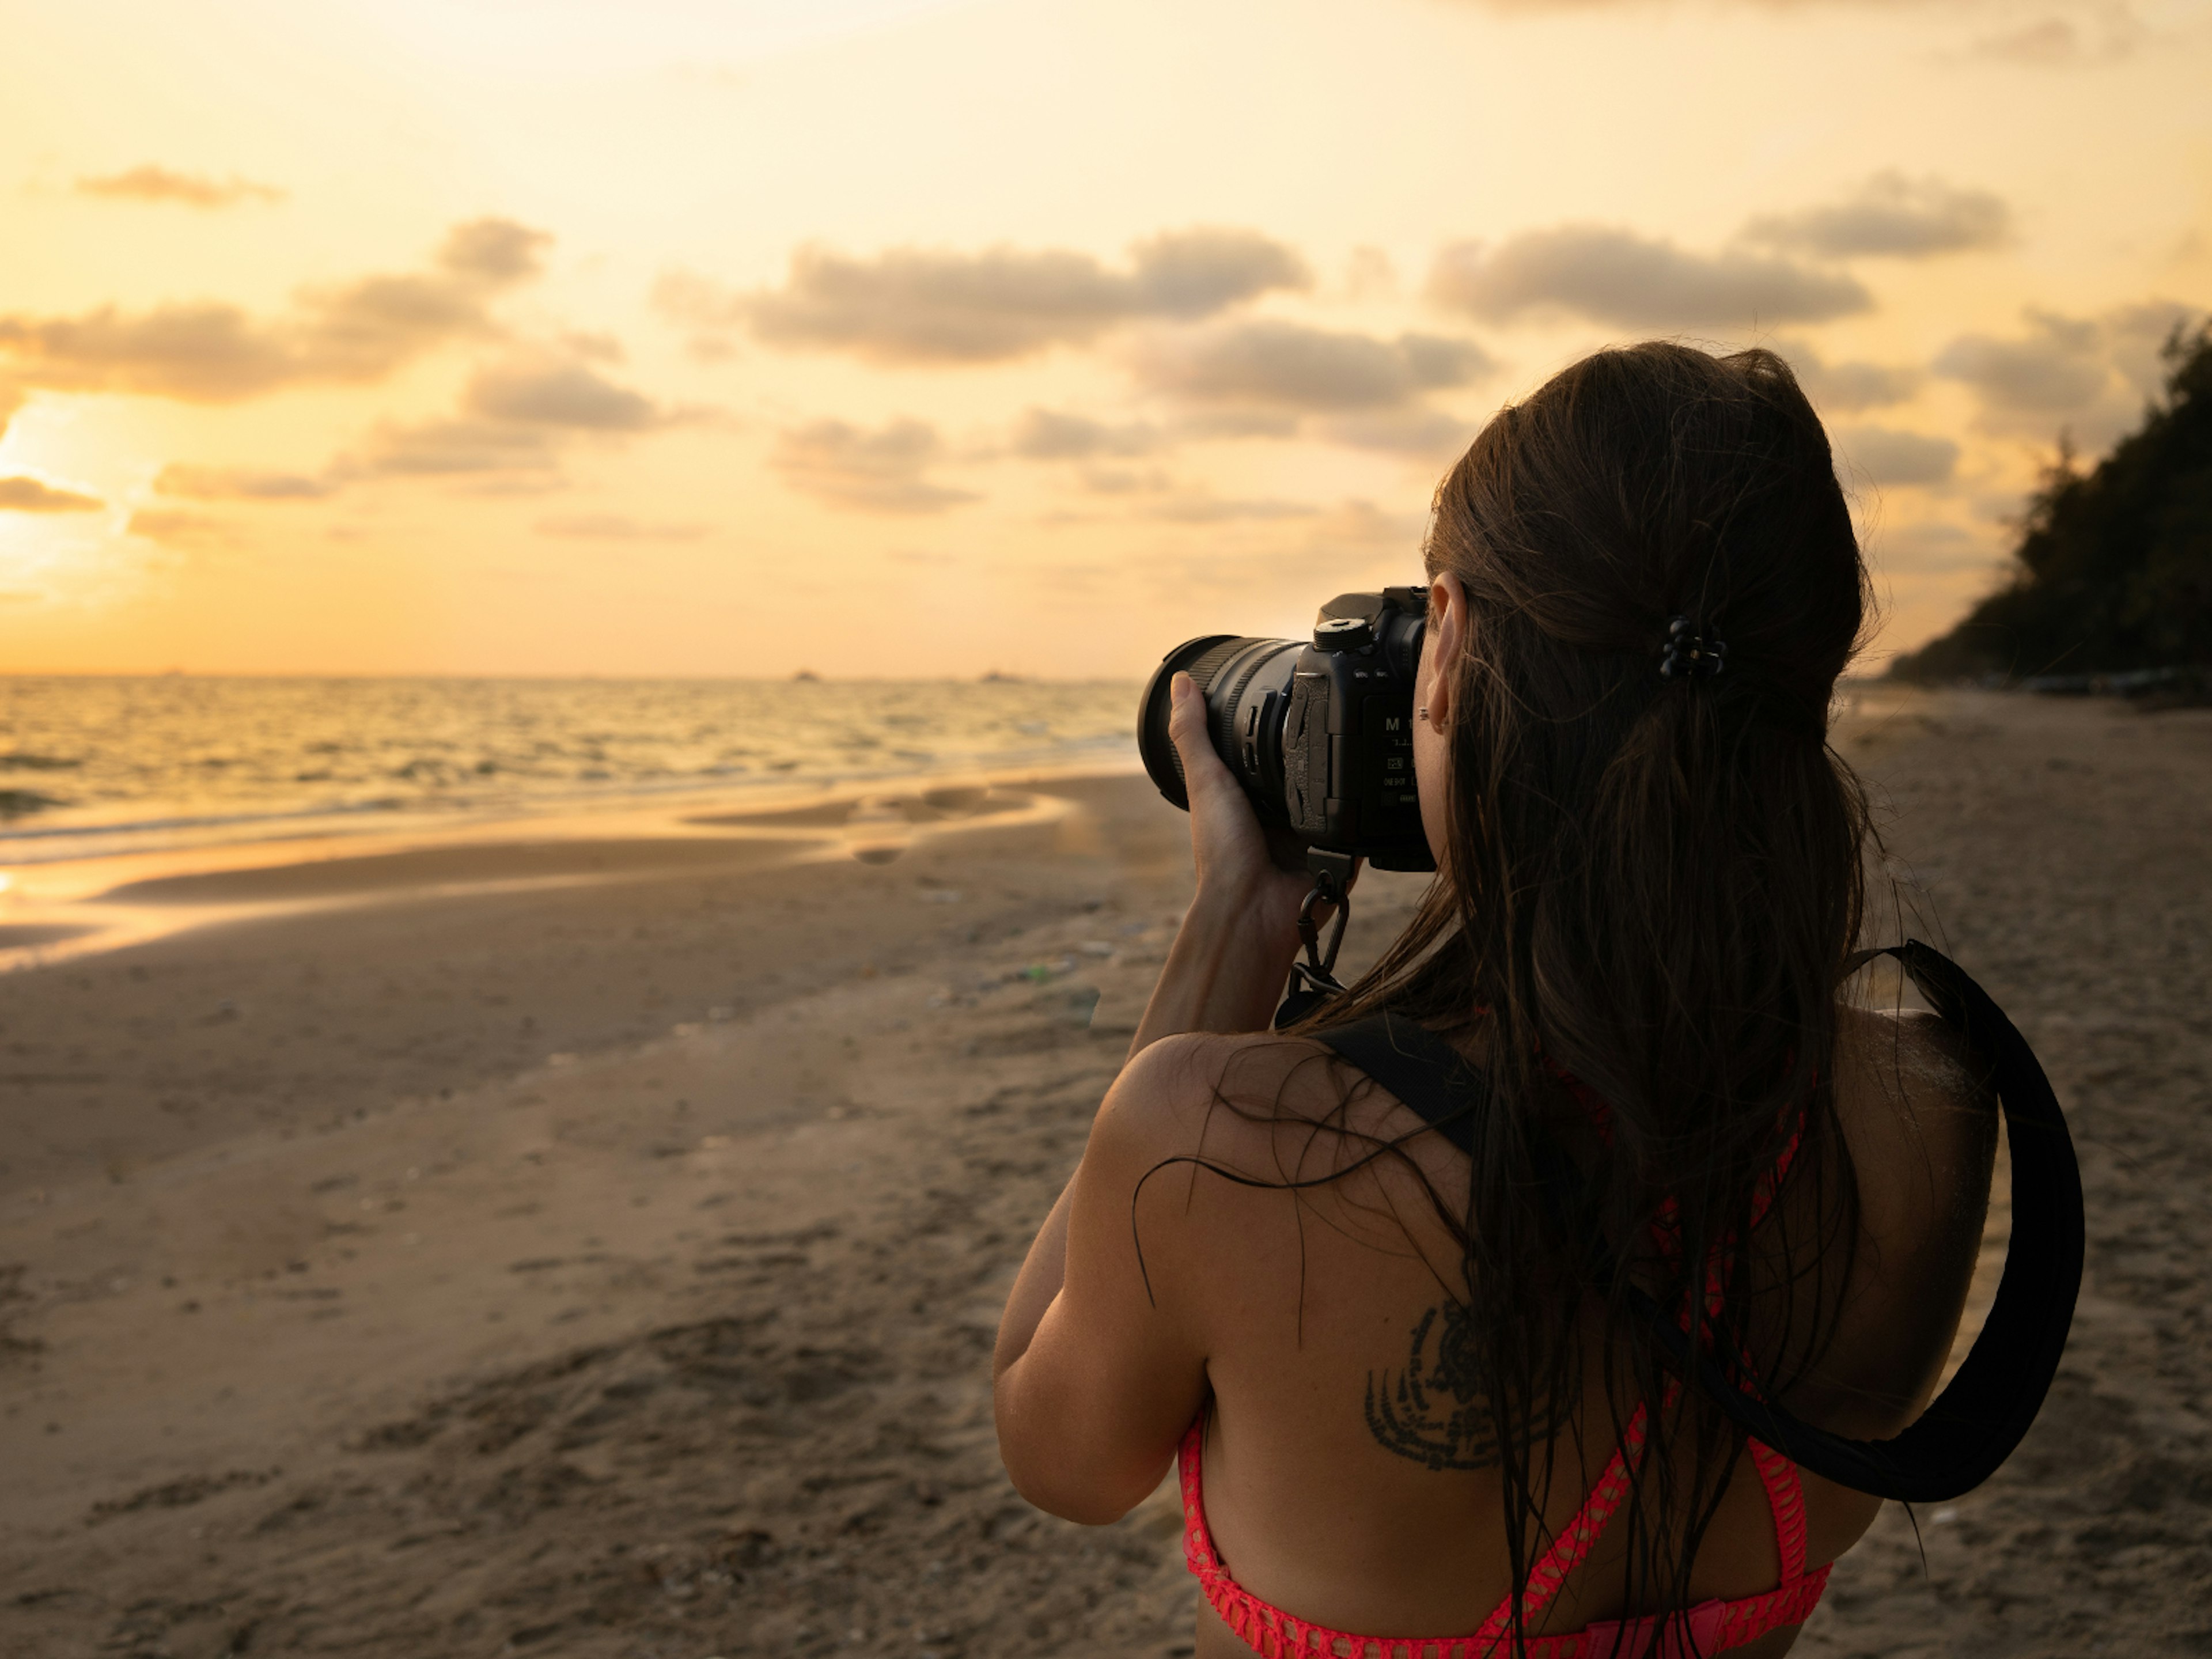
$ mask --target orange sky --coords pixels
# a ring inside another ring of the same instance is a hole
[[[0,88],[0,667],[37,670],[518,673],[1131,675],[1190,633],[1300,629],[1329,592],[1410,575],[1433,481],[1486,415],[1593,345],[1655,335],[1775,345],[1797,362],[1846,459],[1899,649],[1938,631],[1992,580],[2023,494],[2063,427],[2093,453],[2139,414],[2165,334],[2212,295],[2212,7],[1967,1],[1119,0],[1109,6],[975,0],[76,0],[9,8]]]

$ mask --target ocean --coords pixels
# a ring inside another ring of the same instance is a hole
[[[200,678],[0,677],[0,867],[240,842],[589,811],[685,797],[738,798],[976,771],[1134,764],[1135,683]]]

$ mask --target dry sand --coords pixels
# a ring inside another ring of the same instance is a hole
[[[1116,1527],[1089,1532],[1030,1512],[1005,1484],[990,1433],[987,1358],[1001,1300],[1030,1233],[1073,1161],[1188,892],[1182,823],[1139,780],[1115,777],[685,827],[680,852],[651,837],[604,837],[514,860],[473,848],[138,890],[133,903],[276,903],[288,908],[0,980],[0,1655],[724,1656],[883,1651],[920,1656],[1188,1654],[1192,1596],[1164,1492]],[[2212,1448],[2206,1441],[2209,913],[2200,842],[2212,814],[2212,717],[1965,696],[1933,701],[1850,740],[1891,805],[1890,840],[1924,880],[1941,935],[2037,1042],[2075,1122],[2090,1197],[2090,1270],[2068,1365],[2027,1446],[1983,1492],[1919,1516],[1926,1568],[1899,1512],[1846,1560],[1797,1651],[1826,1655],[2212,1652]],[[1419,888],[1406,877],[1364,883],[1351,949],[1377,950]],[[860,856],[782,861],[809,835]]]

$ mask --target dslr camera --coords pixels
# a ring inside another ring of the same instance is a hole
[[[1425,635],[1427,589],[1395,586],[1378,592],[1340,594],[1321,607],[1311,641],[1209,635],[1189,640],[1167,653],[1146,683],[1139,711],[1139,745],[1148,775],[1170,804],[1189,810],[1182,765],[1169,734],[1170,681],[1176,672],[1188,672],[1204,698],[1212,745],[1249,795],[1262,824],[1304,845],[1310,868],[1347,870],[1355,857],[1389,871],[1430,871],[1435,868],[1420,817],[1412,755],[1415,674]]]

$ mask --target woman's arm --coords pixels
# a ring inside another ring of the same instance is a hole
[[[1076,1178],[1073,1176],[1048,1214],[1022,1265],[1002,1317],[994,1353],[994,1385],[1027,1350],[1048,1310],[1064,1286],[1069,1218]]]
[[[1040,1507],[1073,1520],[1103,1523],[1124,1513],[1156,1486],[1206,1395],[1204,1325],[1187,1289],[1203,1274],[1178,1255],[1183,1235],[1177,1206],[1136,1210],[1139,1184],[1162,1159],[1195,1148],[1197,1124],[1210,1098],[1200,1044],[1161,1041],[1197,1032],[1250,1032],[1267,1027],[1298,945],[1296,919],[1310,878],[1278,867],[1251,805],[1210,745],[1203,699],[1186,674],[1171,683],[1170,731],[1182,761],[1189,795],[1197,890],[1133,1042],[1130,1060],[1102,1104],[1082,1161],[1036,1238],[1011,1292],[994,1352],[994,1401],[1002,1456],[1018,1491]],[[1148,1285],[1133,1224],[1140,1220]]]
[[[1158,1043],[1125,1068],[1097,1113],[1081,1164],[1041,1231],[1011,1294],[994,1358],[994,1412],[1002,1458],[1018,1491],[1036,1506],[1065,1518],[1095,1525],[1117,1520],[1157,1486],[1206,1394],[1201,1264],[1192,1261],[1182,1210],[1166,1193],[1138,1208],[1138,1193],[1146,1174],[1183,1148],[1193,1119],[1187,1097],[1197,1070],[1187,1042]]]
[[[1919,1417],[1934,1395],[1963,1319],[1986,1218],[1999,1116],[1989,1092],[1988,1066],[1960,1034],[1929,1013],[1850,1012],[1838,1045],[1838,1114],[1858,1190],[1860,1231],[1834,1336],[1789,1400],[1793,1410],[1840,1433],[1887,1438]]]
[[[1275,863],[1267,836],[1237,782],[1214,752],[1206,731],[1206,702],[1188,675],[1178,673],[1172,680],[1170,730],[1182,760],[1189,801],[1197,890],[1132,1042],[1132,1057],[1162,1037],[1188,1031],[1247,1032],[1267,1028],[1299,947],[1297,915],[1313,879],[1305,872],[1284,870]]]

